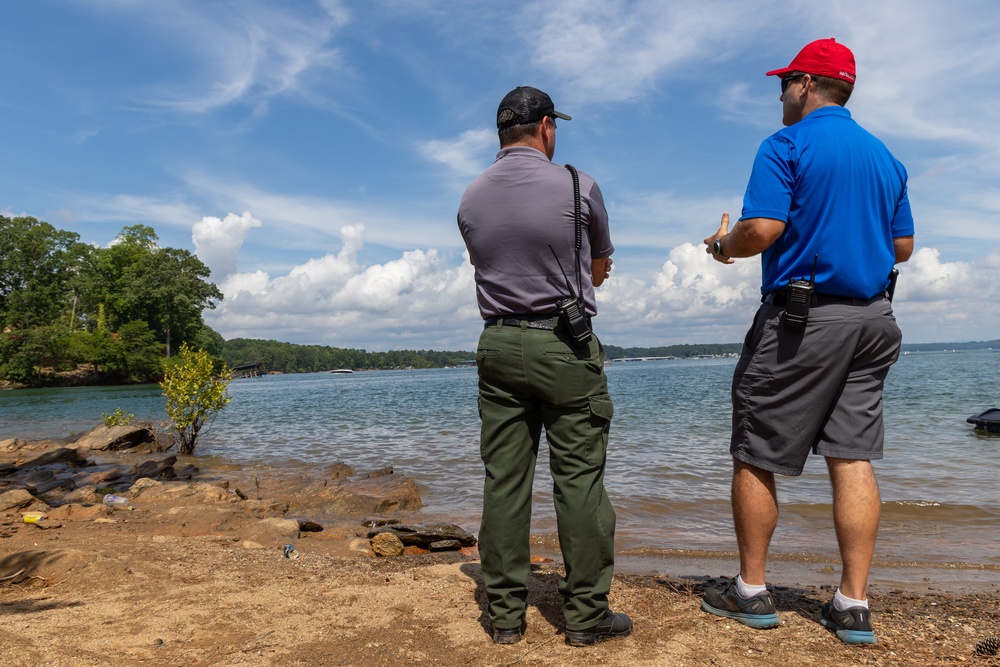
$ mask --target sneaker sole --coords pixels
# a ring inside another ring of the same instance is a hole
[[[780,623],[779,619],[776,613],[763,615],[734,612],[713,607],[703,600],[701,606],[704,611],[715,615],[729,618],[755,629],[765,629],[777,627]]]
[[[833,631],[836,635],[838,639],[847,644],[869,644],[873,645],[877,644],[877,639],[872,631],[859,631],[843,629],[833,621],[821,616],[820,624],[827,629]]]

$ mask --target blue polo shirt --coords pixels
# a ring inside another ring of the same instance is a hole
[[[775,243],[762,253],[762,294],[784,289],[790,279],[810,277],[816,255],[816,292],[856,298],[870,298],[887,288],[889,274],[895,262],[894,237],[914,235],[914,227],[907,194],[907,173],[882,142],[858,125],[845,107],[829,106],[817,109],[798,122],[775,133],[759,146],[744,199],[741,219],[761,217],[786,222],[785,230]]]

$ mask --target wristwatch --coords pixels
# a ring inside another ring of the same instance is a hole
[[[719,256],[723,256],[721,238],[715,240],[713,246],[713,251],[714,255]]]

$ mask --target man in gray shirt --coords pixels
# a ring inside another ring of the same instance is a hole
[[[553,164],[557,119],[571,120],[556,110],[548,94],[532,87],[519,87],[507,94],[498,108],[497,123],[501,149],[494,163],[467,188],[459,207],[458,224],[474,265],[478,304],[486,324],[477,349],[482,458],[486,469],[480,551],[494,642],[506,645],[520,640],[525,630],[532,483],[542,427],[549,447],[554,499],[566,576],[560,584],[568,645],[582,646],[631,633],[632,623],[626,614],[609,611],[607,598],[613,573],[615,513],[604,489],[605,459],[613,407],[603,369],[604,351],[596,337],[589,335],[590,318],[596,316],[594,289],[608,277],[613,249],[602,194],[592,178],[579,172],[580,234],[576,230],[574,170]]]

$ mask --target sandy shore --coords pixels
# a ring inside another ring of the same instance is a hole
[[[280,519],[321,514],[302,479],[269,475],[266,485],[255,484],[255,471],[211,462],[201,457],[188,460],[201,468],[191,480],[150,485],[135,491],[135,511],[114,511],[81,500],[38,524],[24,524],[22,514],[44,507],[14,508],[0,514],[0,663],[7,665],[592,665],[900,665],[1000,664],[1000,658],[975,655],[976,643],[1000,633],[1000,593],[990,576],[951,587],[945,574],[929,581],[908,571],[876,580],[870,595],[880,645],[862,648],[845,646],[816,623],[816,614],[833,590],[813,585],[817,571],[835,580],[824,565],[780,563],[781,578],[775,581],[781,627],[759,632],[699,611],[700,590],[733,567],[731,559],[685,553],[654,560],[625,555],[613,586],[612,606],[633,616],[634,635],[587,649],[572,649],[563,642],[558,582],[562,568],[540,541],[538,562],[531,577],[527,636],[519,645],[496,646],[489,640],[479,564],[474,550],[383,559],[372,555],[358,517],[322,517],[323,531],[288,534]],[[149,457],[131,453],[109,455],[127,465]],[[25,459],[25,452],[0,455],[0,463]],[[283,544],[293,543],[299,558],[285,558]]]

